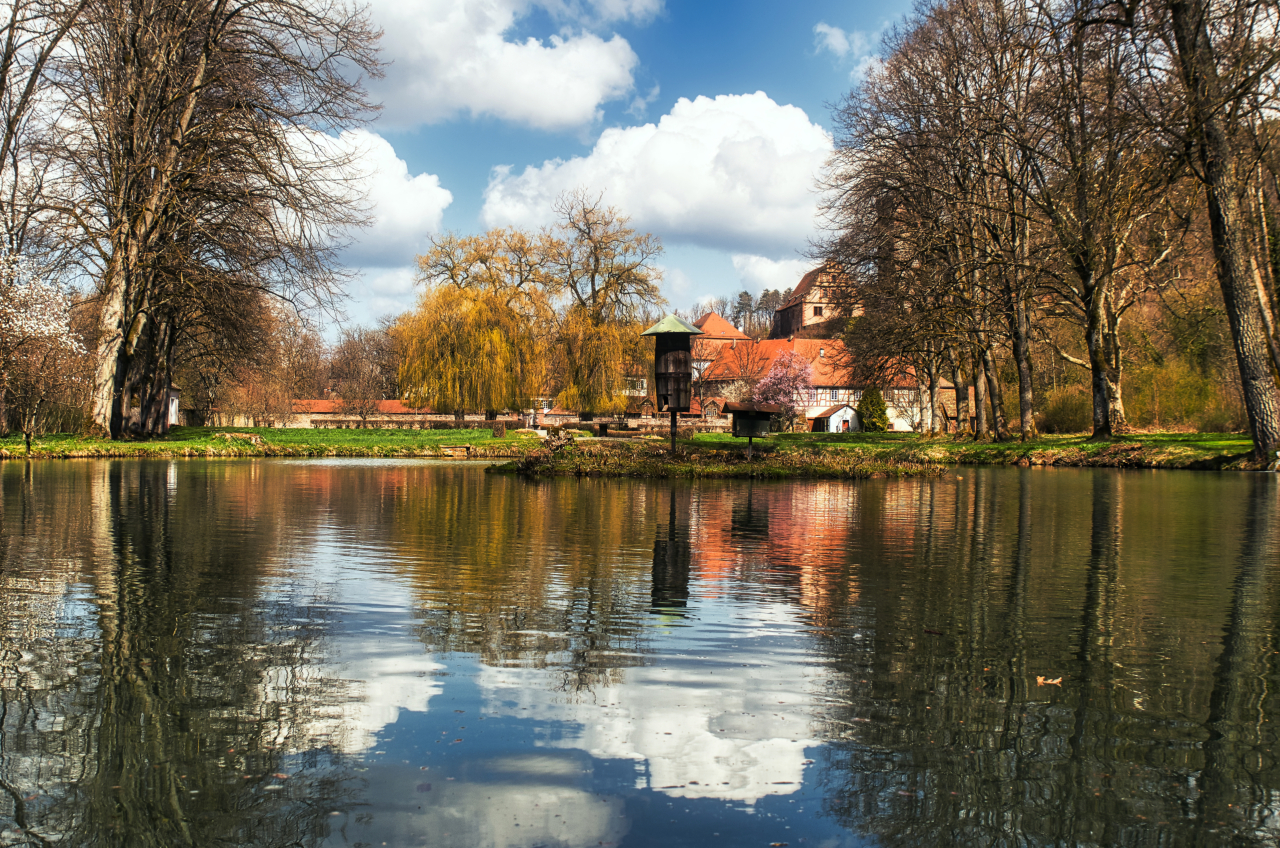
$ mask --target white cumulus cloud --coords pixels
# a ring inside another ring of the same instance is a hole
[[[852,35],[839,27],[834,27],[820,21],[814,28],[816,46],[820,50],[826,50],[841,58],[847,55],[853,47],[853,42],[857,40],[859,33],[855,31]]]
[[[364,130],[344,132],[341,140],[356,151],[358,158],[354,169],[362,175],[361,180],[372,218],[370,227],[354,235],[354,243],[345,256],[348,265],[357,267],[369,265],[388,266],[410,264],[423,246],[426,235],[440,230],[444,210],[453,200],[451,192],[441,186],[439,176],[430,173],[411,174],[406,162],[398,156],[390,143],[377,134]]]
[[[383,29],[382,53],[391,63],[384,79],[371,82],[372,91],[384,104],[382,124],[406,127],[444,120],[457,115],[489,116],[542,129],[561,130],[584,126],[598,119],[602,103],[626,97],[632,91],[638,58],[627,41],[616,33],[601,35],[591,29],[618,20],[645,20],[660,11],[661,0],[431,0],[374,0],[371,11],[373,22]],[[562,25],[560,31],[544,39],[511,37],[519,22],[540,8]]]
[[[552,204],[561,193],[578,188],[604,193],[605,201],[631,217],[635,227],[657,233],[666,240],[760,255],[785,255],[803,247],[814,232],[816,205],[815,179],[832,148],[831,136],[796,106],[777,104],[762,91],[752,94],[682,99],[655,124],[604,130],[590,154],[568,160],[551,160],[515,175],[508,166],[496,168],[486,191],[482,216],[488,225],[538,226],[553,221]]]
[[[881,60],[876,51],[886,27],[875,33],[859,30],[847,30],[820,22],[813,27],[815,48],[819,52],[829,52],[839,59],[852,63],[851,78],[856,80],[864,77],[868,70]]]
[[[734,254],[731,259],[734,268],[741,280],[745,289],[758,294],[767,289],[782,291],[796,286],[805,273],[811,270],[815,264],[814,260],[796,259],[774,260],[763,256],[744,254]]]

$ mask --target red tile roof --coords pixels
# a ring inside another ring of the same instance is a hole
[[[322,399],[293,400],[292,405],[294,414],[343,414],[346,410],[342,409],[341,401]],[[417,409],[408,407],[398,400],[379,400],[377,404],[377,414],[383,415],[406,414],[429,414],[433,411],[428,408]]]
[[[812,289],[816,284],[829,285],[845,277],[836,262],[828,261],[805,274],[792,292],[790,297],[775,311],[782,311],[803,302]]]
[[[811,289],[821,273],[825,270],[825,266],[821,266],[805,274],[792,292],[791,296],[775,311],[782,311],[790,307],[802,302]]]
[[[703,416],[703,401],[694,395],[691,401],[690,415]],[[725,398],[718,396],[712,396],[705,399],[707,405],[713,405],[718,412],[723,412],[725,402],[727,402]]]
[[[843,409],[848,408],[852,409],[853,407],[846,403],[841,403],[830,407],[814,416],[811,416],[810,420],[818,418],[829,418]]]
[[[736,328],[721,316],[714,312],[710,312],[694,322],[694,326],[703,331],[704,335],[698,338],[732,340],[747,340],[751,338]]]
[[[741,370],[745,365],[752,370],[750,378],[759,379],[766,375],[783,351],[794,351],[808,359],[812,367],[811,383],[815,388],[853,386],[847,365],[846,348],[840,340],[794,338],[766,340],[758,342],[738,342],[735,347],[724,346],[704,373],[704,379],[710,381],[732,381],[743,377]],[[912,388],[918,386],[914,376],[909,373],[895,379],[891,387]]]

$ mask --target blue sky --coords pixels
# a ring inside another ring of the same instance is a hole
[[[412,261],[433,232],[479,233],[493,226],[539,227],[554,222],[549,206],[562,191],[580,187],[600,193],[638,228],[659,234],[665,244],[663,289],[672,307],[689,308],[710,297],[794,285],[809,263],[802,255],[815,232],[815,177],[830,148],[830,109],[875,57],[882,33],[909,9],[895,2],[660,0],[372,0],[371,18],[382,30],[387,76],[370,87],[385,109],[369,127],[348,136],[363,152],[374,225],[356,236],[344,259],[360,275],[347,308],[351,321],[365,322],[410,308],[416,297]]]

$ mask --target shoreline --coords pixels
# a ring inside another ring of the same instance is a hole
[[[665,440],[581,438],[562,443],[519,433],[495,440],[489,431],[316,430],[177,428],[169,439],[113,442],[89,437],[58,436],[36,439],[29,457],[20,439],[0,440],[0,460],[111,458],[398,458],[510,460],[498,468],[531,476],[724,477],[809,477],[914,476],[939,473],[951,466],[1094,467],[1237,471],[1274,470],[1249,460],[1250,442],[1240,434],[1138,434],[1096,444],[1081,436],[1046,436],[1031,442],[985,442],[903,434],[778,434],[755,442],[755,460],[745,461],[745,441],[708,433],[678,443],[674,458]]]

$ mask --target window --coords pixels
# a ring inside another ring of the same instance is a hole
[[[823,317],[823,306],[815,306],[813,309],[813,313],[814,317]]]
[[[819,354],[820,358],[824,358],[825,356],[825,348],[820,348]]]
[[[834,401],[838,400],[838,389],[832,388],[830,391],[830,400]]]

